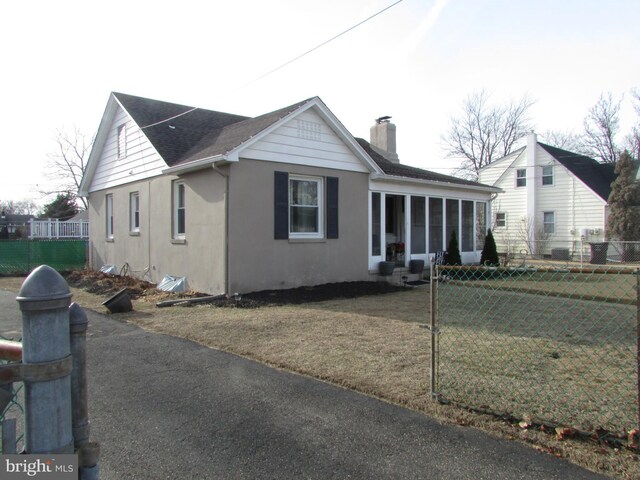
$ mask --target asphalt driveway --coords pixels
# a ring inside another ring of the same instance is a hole
[[[88,348],[89,353],[91,436],[101,444],[101,479],[351,479],[408,478],[450,479],[586,479],[605,478],[517,443],[494,438],[473,429],[444,425],[421,414],[315,380],[264,366],[259,363],[176,338],[148,332],[118,321],[117,317],[88,312],[90,321]],[[0,291],[0,333],[19,330],[19,314],[14,294]]]

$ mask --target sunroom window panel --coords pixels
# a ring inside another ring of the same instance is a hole
[[[434,253],[438,251],[443,251],[443,200],[439,198],[429,198],[429,252]]]
[[[451,238],[452,232],[455,231],[459,242],[460,237],[459,226],[459,200],[449,199],[446,202],[446,241],[447,249]]]
[[[485,236],[487,232],[487,225],[486,202],[476,202],[476,250],[480,250],[484,248]]]
[[[412,196],[411,201],[411,254],[424,254],[426,251],[426,228],[425,221],[426,217],[425,206],[425,198]]]
[[[462,201],[462,217],[461,246],[461,250],[466,252],[473,251],[474,213],[474,201]]]
[[[381,235],[380,237],[381,230],[381,194],[377,192],[372,192],[372,206],[371,210],[372,214],[371,222],[372,226],[372,236],[371,238],[372,256],[381,256]]]

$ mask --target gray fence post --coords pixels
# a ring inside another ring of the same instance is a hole
[[[44,265],[35,269],[24,282],[17,297],[22,313],[23,323],[23,364],[39,364],[38,373],[24,376],[25,398],[25,450],[27,454],[48,453],[74,453],[72,430],[71,395],[70,376],[72,365],[70,350],[69,307],[71,295],[68,285],[61,275],[50,267]]]
[[[437,351],[437,341],[436,336],[437,330],[437,301],[436,303],[437,287],[436,283],[438,280],[436,277],[438,273],[435,264],[435,257],[430,260],[430,332],[431,336],[430,353],[430,391],[432,399],[436,400],[438,399],[437,390]]]
[[[74,303],[69,307],[70,329],[70,346],[73,359],[73,369],[71,377],[72,427],[75,448],[79,448],[88,442],[89,436],[88,402],[86,366],[86,335],[88,324],[88,319],[83,309],[78,304]]]
[[[74,445],[79,455],[80,480],[97,480],[99,476],[98,458],[99,454],[99,444],[89,441],[90,433],[90,425],[88,411],[88,399],[86,350],[86,334],[88,327],[88,320],[85,312],[78,304],[74,303],[69,308],[69,313],[71,340],[71,352],[73,359],[73,368],[71,379],[72,425]]]

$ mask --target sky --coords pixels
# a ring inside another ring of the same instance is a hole
[[[484,88],[497,105],[527,96],[536,101],[529,112],[537,133],[552,130],[581,132],[584,116],[604,91],[623,99],[621,130],[629,130],[635,118],[631,104],[631,90],[640,86],[640,0],[404,0],[336,39],[265,76],[269,72],[352,27],[398,0],[235,0],[231,1],[99,0],[34,0],[27,2],[1,2],[0,29],[2,72],[0,78],[2,162],[0,201],[31,199],[40,205],[45,201],[39,191],[55,189],[55,183],[43,175],[49,154],[56,150],[55,131],[77,128],[89,136],[96,132],[111,91],[243,115],[257,116],[318,95],[352,135],[367,139],[375,118],[390,115],[397,128],[397,148],[401,163],[451,174],[459,162],[445,157],[441,138],[467,96]]]

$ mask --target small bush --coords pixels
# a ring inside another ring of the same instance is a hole
[[[459,249],[458,242],[455,230],[453,230],[451,236],[445,255],[445,265],[462,265],[461,258]]]
[[[499,259],[496,244],[492,234],[491,229],[488,229],[483,248],[480,261],[481,265],[494,266],[499,266]]]

